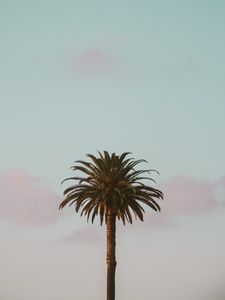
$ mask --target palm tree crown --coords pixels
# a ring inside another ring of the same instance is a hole
[[[106,150],[102,153],[98,152],[99,156],[97,157],[91,154],[86,155],[92,160],[89,162],[79,160],[75,162],[76,164],[71,168],[75,171],[79,171],[83,173],[84,177],[74,177],[66,178],[63,182],[67,180],[74,180],[75,184],[66,189],[64,192],[65,197],[59,207],[61,210],[66,204],[74,205],[76,212],[81,211],[81,215],[86,215],[88,221],[90,216],[93,223],[95,216],[100,215],[100,223],[102,224],[104,219],[107,220],[107,215],[114,215],[125,224],[126,221],[132,224],[132,212],[135,217],[143,221],[143,213],[145,212],[141,204],[144,204],[156,211],[160,211],[160,207],[154,199],[163,199],[163,192],[143,183],[143,180],[155,181],[148,176],[150,172],[156,170],[135,170],[135,166],[143,162],[147,162],[144,160],[135,160],[126,156],[131,152],[126,152],[120,155],[113,153],[110,155]]]

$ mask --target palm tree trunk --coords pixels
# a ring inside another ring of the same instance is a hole
[[[107,300],[115,300],[115,280],[116,260],[116,254],[115,256],[116,248],[116,243],[115,239],[116,233],[116,216],[113,214],[109,214],[108,213],[106,222],[107,240],[107,252],[106,256],[107,268]]]

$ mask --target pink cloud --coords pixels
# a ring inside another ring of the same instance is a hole
[[[46,225],[57,221],[60,216],[58,209],[58,205],[60,201],[59,196],[54,193],[48,188],[42,184],[40,178],[35,177],[24,171],[17,170],[0,172],[0,218],[7,220],[15,224],[28,225]],[[189,215],[193,216],[205,213],[210,213],[225,208],[225,176],[215,181],[195,179],[184,175],[179,175],[164,182],[160,187],[164,194],[165,201],[161,202],[162,213],[155,213],[146,208],[145,223],[158,228],[162,226],[170,227],[174,225],[174,216]],[[80,240],[89,241],[100,238],[93,230],[86,232],[84,231],[75,233],[69,237],[65,238],[65,242]]]
[[[99,48],[91,48],[80,55],[76,57],[72,65],[74,71],[79,74],[84,75],[91,75],[108,74],[112,74],[119,71],[124,68],[125,64],[126,65],[125,61],[116,55],[109,52],[105,50],[103,50]]]
[[[9,221],[15,224],[28,225],[45,225],[56,221],[59,215],[58,210],[58,205],[59,201],[58,196],[49,189],[41,184],[41,180],[37,177],[32,176],[27,172],[19,170],[12,170],[10,171],[5,171],[0,173],[0,217]]]
[[[206,180],[199,180],[186,176],[180,175],[168,180],[162,185],[162,189],[165,195],[165,202],[164,209],[168,214],[172,215],[179,214],[177,215],[186,214],[196,214],[208,212],[212,211],[218,207],[218,202],[216,198],[215,192],[217,187],[217,182]]]
[[[225,205],[224,191],[225,191],[224,177],[220,179],[215,181],[205,180],[200,180],[189,177],[184,175],[180,175],[170,179],[163,183],[160,187],[164,194],[164,199],[161,203],[161,212],[159,213],[151,212],[146,208],[145,223],[147,225],[149,225],[154,228],[167,227],[172,227],[176,226],[176,223],[174,217],[187,216],[195,216],[199,215],[213,212],[224,209]]]

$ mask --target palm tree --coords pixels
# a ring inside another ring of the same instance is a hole
[[[160,207],[154,199],[163,199],[163,192],[143,183],[143,180],[155,181],[148,176],[142,176],[156,170],[135,170],[135,166],[143,162],[147,162],[144,160],[135,160],[126,156],[131,152],[126,152],[120,155],[113,153],[110,155],[106,150],[102,153],[98,152],[99,156],[97,157],[91,154],[86,155],[90,158],[91,162],[78,160],[72,168],[74,171],[78,171],[82,173],[84,177],[74,177],[66,178],[63,182],[67,180],[74,180],[75,184],[71,186],[64,191],[65,198],[61,203],[59,207],[61,209],[66,205],[74,206],[77,213],[81,209],[81,215],[87,215],[87,222],[91,216],[92,223],[98,214],[100,217],[100,224],[106,223],[107,243],[107,251],[106,255],[107,269],[107,300],[115,300],[115,281],[116,259],[115,251],[116,247],[116,219],[121,220],[125,226],[125,222],[132,223],[132,212],[136,219],[143,221],[143,215],[145,211],[142,206],[143,203],[156,211],[160,211]]]

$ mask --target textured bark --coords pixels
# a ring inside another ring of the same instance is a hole
[[[116,233],[116,219],[115,215],[111,214],[110,213],[107,217],[106,227],[107,233],[107,251],[106,255],[107,269],[107,300],[115,300],[115,280],[116,260],[116,243],[115,239]]]

